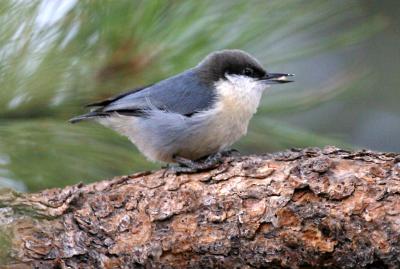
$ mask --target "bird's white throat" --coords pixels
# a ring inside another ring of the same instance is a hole
[[[219,80],[215,85],[218,93],[226,110],[238,116],[244,120],[244,118],[249,118],[256,112],[260,102],[263,92],[267,87],[264,83],[249,77],[238,75],[226,75],[227,79],[225,80]]]

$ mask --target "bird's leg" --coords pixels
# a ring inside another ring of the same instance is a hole
[[[183,166],[180,164],[176,165],[172,165],[168,164],[165,168],[166,169],[163,176],[164,176],[170,172],[175,173],[194,173],[198,171],[193,169],[189,167]]]
[[[174,166],[168,165],[168,169],[176,173],[195,173],[201,171],[209,170],[215,168],[223,162],[223,157],[232,155],[239,152],[237,151],[239,150],[232,149],[228,150],[224,150],[210,155],[205,158],[200,159],[195,161],[182,157],[178,156],[174,156],[173,159],[179,166]]]
[[[214,168],[220,165],[223,161],[223,152],[217,152],[217,153],[209,155],[204,161],[200,162],[200,163],[202,166],[201,170],[206,170]]]
[[[171,168],[176,172],[189,173],[194,173],[200,171],[208,170],[217,167],[222,161],[221,156],[222,158],[222,153],[218,152],[218,153],[213,154],[202,160],[202,159],[194,161],[193,161],[189,159],[178,156],[174,156],[174,161],[180,165],[181,166]]]
[[[221,154],[221,156],[229,156],[237,154],[240,154],[239,150],[235,149],[226,149],[220,152]]]

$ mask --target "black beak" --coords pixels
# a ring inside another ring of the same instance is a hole
[[[264,77],[260,78],[260,80],[267,84],[276,84],[293,82],[293,80],[289,80],[288,77],[293,77],[294,75],[294,74],[276,73],[267,73]]]

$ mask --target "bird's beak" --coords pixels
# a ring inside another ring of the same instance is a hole
[[[294,74],[276,73],[267,73],[267,74],[259,80],[263,81],[266,84],[277,84],[284,83],[293,82],[293,80],[289,80],[288,77],[293,77],[294,75]]]

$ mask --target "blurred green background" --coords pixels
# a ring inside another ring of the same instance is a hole
[[[264,97],[262,104],[249,129],[249,134],[234,146],[244,153],[268,152],[293,147],[333,145],[348,147],[363,147],[385,151],[400,151],[399,87],[400,47],[400,3],[396,1],[351,1],[289,0],[249,1],[245,0],[207,1],[189,1],[75,0],[18,1],[14,0],[0,0],[0,187],[13,188],[20,191],[34,191],[50,187],[59,187],[82,181],[88,182],[141,170],[157,168],[161,165],[148,163],[127,139],[97,124],[88,122],[77,125],[67,124],[68,119],[84,111],[82,105],[138,86],[151,83],[182,71],[194,65],[211,51],[226,48],[241,48],[256,56],[270,71],[296,73],[296,82],[272,88]]]

